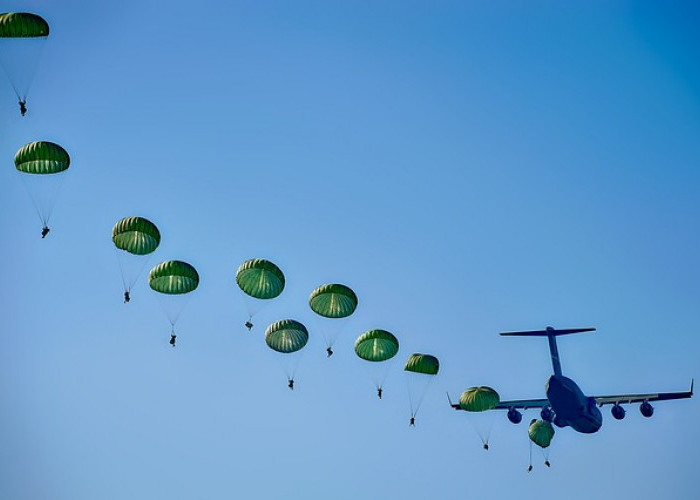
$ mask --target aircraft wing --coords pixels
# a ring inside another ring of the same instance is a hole
[[[657,401],[690,398],[693,394],[693,388],[694,382],[693,380],[689,391],[685,392],[652,393],[644,394],[630,394],[599,396],[593,396],[598,406],[602,406],[608,404],[624,404],[648,401],[646,402]]]
[[[496,406],[492,409],[508,409],[513,408],[518,409],[541,408],[546,407],[551,405],[548,399],[544,398],[545,399],[528,399],[518,400],[502,401]]]
[[[508,409],[513,408],[517,409],[540,408],[550,406],[549,400],[545,398],[543,399],[528,399],[518,400],[502,401],[492,409]],[[448,399],[450,406],[456,410],[462,410],[459,404],[456,404],[452,402],[448,393]]]

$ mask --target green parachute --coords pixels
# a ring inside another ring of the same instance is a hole
[[[344,318],[350,316],[355,310],[358,304],[358,300],[356,294],[350,288],[345,285],[339,284],[325,284],[315,289],[311,294],[309,300],[309,304],[312,310],[319,315],[328,318]]]
[[[485,386],[480,386],[478,387],[472,387],[468,389],[461,394],[459,404],[462,409],[471,412],[481,412],[489,410],[493,408],[499,404],[500,398],[497,392],[492,388]]]
[[[248,260],[240,265],[236,273],[236,279],[237,283],[243,292],[252,297],[259,299],[271,299],[280,295],[284,289],[285,283],[285,279],[284,275],[277,265],[267,260],[258,258]]]
[[[364,332],[356,340],[354,346],[355,352],[359,358],[370,362],[377,367],[369,366],[368,370],[377,390],[377,395],[381,400],[383,391],[383,385],[388,373],[388,366],[385,362],[391,359],[398,353],[399,347],[399,341],[393,334],[385,330],[379,329],[375,329]]]
[[[554,428],[549,421],[533,419],[530,424],[528,430],[528,435],[531,441],[541,448],[546,448],[550,445],[555,432]]]
[[[198,287],[199,281],[199,276],[195,268],[189,264],[185,262],[174,260],[170,260],[161,263],[152,268],[149,274],[149,285],[155,291],[163,294],[172,295],[186,294],[193,291]]]
[[[161,237],[159,230],[151,221],[142,217],[134,216],[124,218],[117,222],[113,228],[112,233],[112,240],[117,248],[135,255],[146,255],[154,252],[160,243]]]
[[[49,34],[49,25],[43,18],[35,14],[29,13],[4,13],[0,15],[0,38],[16,38],[47,37]]]
[[[46,236],[49,231],[48,224],[66,171],[70,165],[70,157],[66,150],[58,144],[47,141],[35,141],[22,146],[15,155],[14,162],[16,169],[19,173],[43,225],[42,238]]]
[[[491,430],[493,425],[494,413],[487,411],[499,405],[500,397],[494,389],[486,386],[470,387],[461,394],[459,402],[460,408],[469,412],[469,420],[481,440],[485,450],[489,450],[489,441]]]
[[[174,330],[175,324],[185,306],[190,293],[194,291],[199,285],[199,276],[195,268],[188,263],[176,260],[169,260],[161,263],[152,268],[149,274],[149,286],[162,297],[161,304],[171,324],[171,337],[170,344],[174,347],[176,336]]]
[[[248,296],[258,300],[250,301],[246,301],[246,306],[249,316],[248,320],[245,324],[249,331],[253,328],[252,318],[262,306],[259,300],[266,301],[272,299],[280,295],[284,289],[285,285],[285,276],[278,266],[268,260],[259,258],[255,258],[243,262],[239,267],[236,273],[236,281],[240,289]]]
[[[0,62],[8,76],[18,99],[22,116],[27,112],[26,101],[28,91],[34,77],[44,44],[49,34],[49,25],[42,17],[31,13],[16,12],[0,14]]]
[[[361,358],[367,361],[374,362],[380,362],[388,360],[394,357],[397,353],[399,349],[399,343],[397,338],[391,333],[385,330],[375,329],[365,332],[356,339],[354,347],[356,354]]]
[[[294,389],[294,378],[300,359],[300,351],[308,343],[309,335],[307,328],[301,323],[292,319],[284,319],[269,325],[265,332],[265,341],[269,348],[286,356],[278,360],[287,377],[289,389]]]
[[[117,257],[120,266],[124,288],[124,302],[129,302],[131,289],[140,275],[149,257],[158,248],[161,238],[160,232],[155,224],[143,217],[134,216],[124,218],[117,222],[112,230],[112,240],[117,251]]]
[[[548,468],[551,465],[549,459],[550,449],[549,447],[554,436],[555,432],[554,428],[550,422],[545,420],[532,419],[528,428],[528,435],[531,442],[530,445],[530,463],[528,469],[529,472],[533,469],[532,460],[532,445],[533,443],[540,448],[544,459],[544,463]]]
[[[406,373],[411,414],[410,424],[412,427],[415,423],[415,418],[429,388],[432,382],[439,371],[439,360],[433,355],[427,354],[414,353],[408,359],[404,367]]]
[[[435,356],[431,355],[415,353],[410,356],[404,367],[404,371],[436,376],[439,371],[439,361]]]
[[[311,292],[309,299],[309,306],[316,314],[322,317],[320,327],[324,339],[326,344],[326,350],[329,358],[333,353],[332,348],[338,337],[346,322],[338,320],[348,317],[353,314],[356,309],[358,304],[358,300],[354,291],[346,285],[340,284],[326,284],[320,286]]]
[[[278,352],[286,354],[298,351],[308,343],[309,335],[307,328],[299,322],[291,319],[286,319],[275,322],[268,327],[265,332],[265,339],[267,346]]]

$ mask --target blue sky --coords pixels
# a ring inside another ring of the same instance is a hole
[[[513,426],[497,413],[487,454],[465,415],[451,410],[444,399],[474,385],[491,385],[505,398],[542,397],[551,366],[544,340],[500,338],[497,332],[545,327],[598,327],[596,333],[562,338],[559,345],[564,371],[589,394],[686,390],[698,367],[698,259],[700,91],[698,9],[692,2],[356,2],[169,2],[118,2],[4,2],[3,11],[34,11],[52,25],[28,98],[29,113],[22,119],[8,79],[0,79],[0,185],[1,269],[6,283],[0,329],[0,497],[17,499],[224,498],[399,498],[541,498],[544,491],[569,497],[695,498],[699,435],[697,400],[658,403],[654,417],[645,420],[634,406],[620,423],[604,409],[604,425],[595,436],[557,429],[547,470],[537,452],[529,475],[526,425]],[[177,324],[178,348],[168,346],[170,325],[143,275],[126,306],[109,232],[116,221],[128,215],[143,215],[159,225],[163,238],[148,267],[169,259],[186,260],[198,269],[201,281]],[[11,158],[21,146],[37,139],[60,143],[73,158],[46,239]],[[240,262],[256,256],[278,263],[288,277],[285,292],[257,315],[255,334],[244,331],[246,313],[233,277]],[[307,298],[313,287],[330,282],[347,283],[361,300],[329,359]],[[402,342],[380,402],[352,346],[355,337],[370,327],[391,330]],[[292,392],[261,334],[266,325],[284,317],[303,321],[311,332]],[[412,429],[402,365],[412,352],[428,352],[440,358],[441,368]]]

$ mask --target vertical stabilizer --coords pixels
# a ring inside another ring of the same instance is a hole
[[[561,376],[562,374],[560,361],[556,341],[556,337],[562,335],[585,332],[591,331],[595,331],[595,328],[567,329],[558,330],[551,327],[546,327],[546,330],[513,332],[508,332],[500,333],[501,336],[546,336],[548,339],[553,368],[555,376]]]

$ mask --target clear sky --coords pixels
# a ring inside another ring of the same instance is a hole
[[[471,385],[491,385],[505,399],[542,397],[551,366],[545,340],[498,337],[499,331],[593,326],[598,331],[559,340],[563,369],[588,394],[686,390],[699,367],[700,129],[699,10],[695,2],[279,1],[244,2],[125,0],[121,2],[41,1],[4,1],[1,11],[36,11],[52,26],[21,118],[9,80],[0,78],[0,271],[5,280],[0,325],[0,499],[237,498],[543,498],[697,498],[700,432],[698,399],[659,403],[651,420],[630,405],[626,420],[616,422],[605,407],[602,431],[591,436],[557,428],[547,470],[537,449],[533,453],[535,469],[528,475],[527,413],[518,427],[496,413],[489,452],[484,452],[466,414],[449,409],[444,392],[456,397]],[[202,280],[177,324],[178,347],[168,346],[170,326],[143,273],[126,306],[110,234],[115,221],[132,214],[147,217],[159,226],[163,241],[145,269],[167,259],[183,259],[196,267]],[[12,161],[16,150],[35,139],[61,143],[72,159],[45,241],[40,238],[41,225]],[[286,291],[256,316],[254,333],[245,332],[246,313],[234,277],[238,264],[252,256],[278,263],[287,276]],[[346,283],[357,292],[361,304],[346,324],[330,360],[307,300],[311,289],[328,282]],[[380,400],[352,347],[355,337],[371,327],[391,330],[402,342]],[[266,325],[283,317],[303,321],[311,332],[292,392],[262,334]],[[412,352],[434,353],[442,368],[412,428],[403,365]]]

